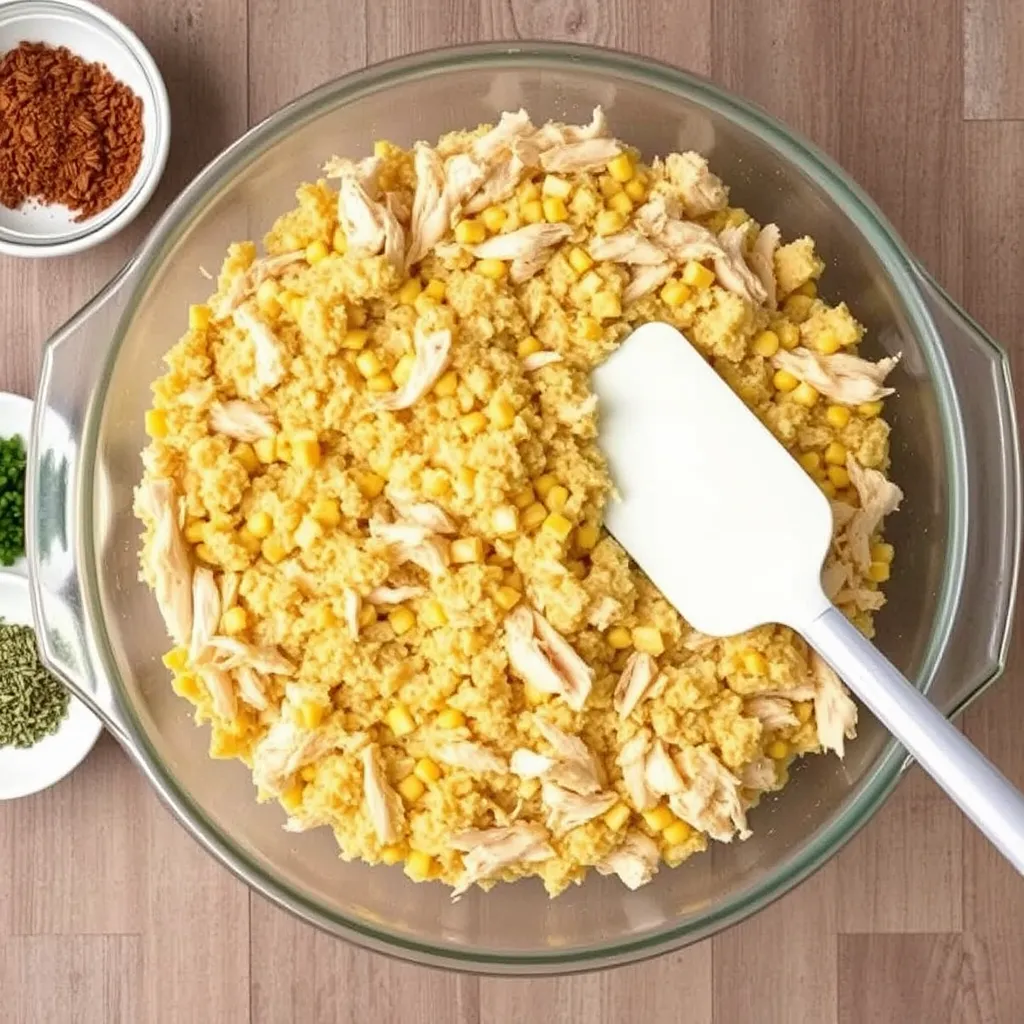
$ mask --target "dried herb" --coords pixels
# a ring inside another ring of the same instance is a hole
[[[56,731],[67,714],[69,699],[68,691],[44,668],[39,659],[35,633],[28,626],[7,624],[0,618],[0,746],[29,747]]]
[[[10,438],[0,438],[0,566],[10,566],[24,554],[24,499],[26,456],[23,441],[18,435]]]

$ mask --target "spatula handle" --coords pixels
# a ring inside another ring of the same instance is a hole
[[[800,632],[920,764],[1017,870],[1024,875],[1024,795],[995,768],[836,608],[831,607]]]

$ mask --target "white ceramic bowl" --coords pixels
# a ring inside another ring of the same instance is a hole
[[[162,176],[170,145],[170,111],[166,89],[158,68],[143,44],[129,29],[110,14],[85,0],[15,0],[0,4],[0,57],[24,41],[41,42],[55,47],[64,46],[87,61],[104,63],[113,75],[131,88],[143,101],[144,150],[138,171],[124,195],[108,208],[77,224],[65,207],[28,204],[16,211],[0,206],[0,253],[26,257],[43,257],[69,254],[87,249],[113,236],[135,218],[147,203]]]

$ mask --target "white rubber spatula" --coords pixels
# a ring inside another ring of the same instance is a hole
[[[688,622],[698,630],[714,636],[736,635],[764,623],[783,623],[803,636],[1016,868],[1024,874],[1024,796],[950,724],[826,598],[819,578],[832,533],[831,505],[812,480],[676,328],[655,322],[638,328],[592,377],[600,403],[601,443],[622,500],[609,502],[605,525]]]

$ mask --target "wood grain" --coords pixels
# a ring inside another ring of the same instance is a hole
[[[4,1024],[145,1024],[194,1020],[233,1024],[418,1023],[495,1024],[526,1019],[663,1024],[942,1022],[998,1024],[1024,1019],[1024,889],[925,777],[912,773],[880,814],[830,866],[761,915],[712,940],[661,960],[597,975],[535,980],[475,979],[413,968],[328,939],[249,893],[195,845],[162,809],[125,755],[107,738],[76,774],[50,792],[0,808],[0,990]],[[616,0],[317,0],[296,6],[277,0],[110,0],[108,6],[135,27],[161,64],[171,94],[176,128],[172,159],[157,198],[130,232],[84,257],[41,263],[0,258],[0,337],[0,389],[32,393],[41,341],[114,273],[160,210],[207,160],[251,123],[318,83],[371,62],[450,42],[547,37],[619,47],[707,74],[765,107],[837,157],[871,192],[921,259],[1020,360],[1024,296],[1019,285],[1024,229],[1024,122],[1024,76],[1020,62],[1024,21],[1014,0],[874,0],[832,6],[813,0],[651,0],[643,5]],[[1024,786],[1024,649],[1019,641],[1006,677],[967,717],[967,732]]]

